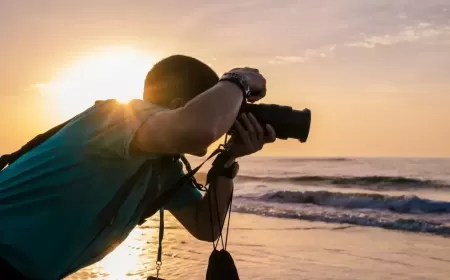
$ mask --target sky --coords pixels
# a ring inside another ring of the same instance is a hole
[[[99,96],[112,97],[123,94],[98,84],[94,87],[83,87],[82,83],[116,66],[132,76],[133,85],[123,87],[123,91],[132,91],[139,97],[142,73],[150,69],[152,62],[172,54],[184,54],[197,57],[210,65],[220,74],[239,66],[257,67],[267,80],[268,90],[267,96],[262,102],[292,106],[296,109],[308,108],[312,110],[312,125],[308,142],[304,144],[294,140],[280,140],[263,148],[260,155],[395,157],[450,157],[450,2],[446,0],[370,0],[274,1],[262,0],[256,1],[218,0],[131,1],[99,0],[95,1],[3,0],[0,4],[0,36],[2,42],[0,56],[0,153],[12,152],[34,136],[65,120],[83,106],[74,106],[81,100],[89,104]],[[120,60],[95,60],[110,49],[119,46],[130,54],[140,53],[131,59],[136,64],[120,64]],[[96,71],[92,71],[92,61],[104,61]]]

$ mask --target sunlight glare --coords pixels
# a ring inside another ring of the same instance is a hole
[[[140,256],[142,248],[145,244],[144,240],[141,240],[142,230],[137,228],[130,232],[130,234],[123,243],[122,243],[109,254],[105,257],[99,262],[95,264],[100,273],[109,275],[108,279],[114,280],[118,280],[125,279],[128,273],[131,271],[139,270],[141,262]]]
[[[40,84],[36,85],[42,93],[50,95],[55,103],[55,110],[59,110],[62,117],[69,118],[81,112],[87,108],[93,105],[96,100],[115,99],[124,102],[137,98],[142,98],[143,83],[146,75],[153,65],[156,58],[132,48],[122,47],[111,47],[98,52],[84,55],[79,58],[71,65],[50,83]]]

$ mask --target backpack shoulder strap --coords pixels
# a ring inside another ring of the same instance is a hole
[[[2,155],[0,158],[0,172],[5,168],[13,163],[22,156],[26,153],[32,150],[41,144],[60,131],[64,127],[69,123],[76,118],[76,116],[54,127],[43,133],[36,136],[25,144],[18,150],[10,154]],[[106,101],[100,100],[102,101],[96,101],[95,104],[96,105],[104,103],[110,100],[104,100]]]
[[[138,224],[141,225],[144,223],[147,218],[152,216],[168,202],[178,191],[190,181],[192,182],[194,177],[193,177],[206,162],[210,159],[222,151],[217,149],[204,161],[198,166],[194,170],[190,170],[190,165],[188,168],[188,173],[181,178],[174,184],[169,188],[166,189],[158,195],[156,199],[149,205],[145,209],[142,215]],[[146,199],[142,199],[145,204],[151,196],[151,192],[149,187],[145,195]]]
[[[26,153],[30,151],[41,144],[61,130],[65,125],[69,123],[72,119],[58,125],[47,131],[43,133],[38,135],[28,142],[18,150],[10,154],[7,154],[0,157],[0,172],[6,167],[14,162]]]

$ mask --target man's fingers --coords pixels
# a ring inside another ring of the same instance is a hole
[[[254,137],[256,140],[255,129],[249,119],[246,114],[242,114],[241,117],[241,121],[245,129],[246,129],[251,140],[252,141]]]
[[[253,93],[248,97],[247,101],[253,103],[259,100],[260,100],[266,96],[266,90],[263,90],[263,91],[255,93]]]
[[[230,72],[238,71],[242,71],[242,70],[250,72],[259,73],[259,70],[255,68],[245,67],[236,67],[238,68],[234,68],[229,71]]]
[[[251,141],[253,150],[254,151],[258,150],[260,145],[259,146],[259,142],[256,129],[257,129],[254,125],[250,119],[246,114],[242,114],[241,117],[241,121],[243,122],[244,126],[248,133],[249,140]]]
[[[252,124],[254,128],[256,136],[257,142],[258,140],[257,147],[262,148],[262,146],[264,143],[264,131],[259,122],[254,116],[254,115],[250,113],[249,112],[248,117]]]
[[[230,72],[232,72],[244,69],[241,67],[237,67],[239,68],[234,68],[229,71]]]
[[[269,124],[266,125],[266,129],[268,133],[268,134],[265,138],[265,142],[268,143],[270,143],[275,142],[276,138],[276,133],[274,128]]]
[[[267,88],[264,88],[260,95],[260,97],[261,99],[265,97],[266,96]]]
[[[247,101],[253,103],[261,99],[261,98],[259,94],[255,95],[252,95],[248,97]]]
[[[242,69],[253,72],[259,73],[259,70],[255,68],[246,67]]]
[[[237,131],[244,145],[249,149],[253,149],[253,145],[252,144],[248,133],[244,128],[238,119],[237,121],[236,119],[235,126]]]
[[[255,88],[251,90],[253,90],[251,96],[248,97],[248,101],[252,103],[257,101],[265,97],[266,95],[267,90],[266,85],[266,81],[263,76],[262,76],[258,74],[260,76],[257,78],[261,80],[261,83]]]
[[[266,93],[266,81],[263,75],[259,71],[259,69],[248,67],[239,67],[237,68],[233,68],[228,72],[234,72],[241,75],[245,77],[249,85],[252,92],[252,96],[248,97],[246,101],[253,103],[265,97]]]

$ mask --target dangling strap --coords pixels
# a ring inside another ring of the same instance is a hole
[[[221,240],[223,249],[226,249],[227,241],[228,239],[229,225],[231,214],[231,210],[234,187],[231,191],[231,192],[227,207],[227,211],[225,215],[228,216],[227,232],[226,234],[225,241],[222,234],[226,219],[223,220],[223,225],[221,222],[220,215],[218,207],[218,200],[217,193],[216,189],[210,190],[208,198],[209,215],[210,219],[211,229],[211,236],[213,240],[215,239],[213,222],[217,217],[217,221],[219,228],[219,235],[216,240],[217,242],[213,241],[213,248],[216,249]],[[225,142],[224,148],[214,161],[211,168],[208,173],[206,177],[206,182],[205,186],[209,185],[211,187],[211,183],[217,178],[218,172],[218,168],[220,168],[226,164],[230,157],[229,151],[226,147],[227,142]],[[213,209],[213,201],[215,201],[215,209]]]
[[[213,249],[216,250],[220,241],[221,241],[223,249],[226,250],[229,232],[229,226],[231,215],[231,210],[234,187],[231,192],[227,210],[228,219],[227,224],[227,229],[225,238],[225,242],[222,234],[225,224],[225,219],[221,225],[220,221],[220,215],[218,207],[218,199],[216,190],[214,190],[214,197],[212,197],[212,192],[208,198],[209,214],[210,217],[212,240],[214,239],[213,216],[213,210],[212,199],[215,199],[215,203],[216,207],[215,212],[217,216],[217,221],[219,225],[219,235],[216,242],[214,241],[213,242]],[[210,184],[214,178],[214,167],[208,172],[208,179],[206,185]]]
[[[162,207],[160,210],[160,218],[159,237],[159,241],[157,257],[156,265],[157,279],[159,279],[159,273],[162,263],[162,243],[164,235],[164,210]]]
[[[165,191],[155,200],[151,206],[147,208],[143,215],[139,224],[140,225],[145,221],[144,217],[148,217],[153,215],[159,208],[160,214],[160,218],[159,237],[157,258],[156,265],[156,279],[160,279],[159,274],[161,268],[162,262],[162,243],[164,235],[164,211],[163,207],[166,202],[171,197],[176,194],[176,192],[190,180],[193,180],[193,177],[204,164],[210,159],[216,155],[223,151],[219,147],[205,160],[197,167],[193,170],[185,157],[181,156],[180,158],[186,166],[188,173],[175,183],[172,187]],[[195,182],[194,179],[195,186],[201,190],[205,190],[205,187]],[[154,277],[150,276],[146,279],[155,279]]]

